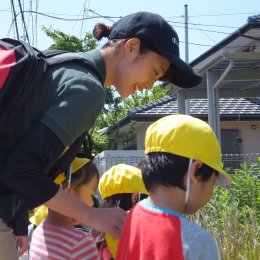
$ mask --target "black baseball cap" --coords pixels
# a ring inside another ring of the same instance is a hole
[[[136,37],[152,45],[156,52],[171,61],[171,65],[169,69],[160,80],[170,82],[177,86],[184,88],[190,88],[199,84],[203,78],[197,73],[186,63],[180,58],[179,51],[179,40],[176,32],[167,21],[157,14],[146,12],[137,12],[126,16],[114,23],[109,39],[112,40],[130,38]]]

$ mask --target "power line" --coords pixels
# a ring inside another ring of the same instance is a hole
[[[43,16],[48,17],[54,19],[65,21],[81,21],[93,19],[102,18],[106,19],[113,22],[115,21],[112,19],[119,19],[122,17],[120,16],[107,16],[101,15],[97,13],[90,9],[87,10],[89,11],[97,15],[98,16],[88,16],[81,18],[71,18],[59,17],[44,13],[38,12],[39,11],[28,10],[24,10],[21,12],[26,13],[32,13]],[[225,34],[231,34],[223,31],[207,30],[206,30],[204,28],[203,31],[216,33]],[[198,30],[202,30],[202,29],[198,29],[194,27],[188,27],[191,29]],[[170,23],[174,23],[172,24],[178,23],[173,21],[168,21]],[[174,25],[177,27],[184,28],[184,26],[182,26]],[[22,13],[17,13],[16,16],[20,15]],[[183,24],[182,22],[181,24]],[[196,25],[195,23],[194,25]]]
[[[97,15],[101,18],[104,18],[108,20],[113,22],[114,24],[114,20],[110,19],[114,17],[109,16],[111,17],[105,16],[104,16],[98,13],[91,9],[88,9],[88,11]],[[118,19],[122,18],[122,16],[117,18],[120,18]]]
[[[29,35],[28,37],[27,27],[26,27],[24,15],[22,7],[21,2],[22,1],[18,0],[20,11],[22,19],[23,26],[26,37],[29,44],[30,44]]]
[[[100,15],[96,16],[92,16],[80,18],[69,18],[59,17],[55,16],[40,12],[29,10],[23,10],[23,13],[32,13],[37,14],[39,15],[48,17],[54,19],[66,21],[79,21],[93,19],[102,18],[107,19],[111,21],[113,21],[112,18],[120,18],[122,17],[112,16],[102,16]],[[22,13],[17,13],[16,16],[20,15]],[[90,12],[90,9],[89,10]]]
[[[225,28],[235,29],[238,27],[233,26],[219,25],[202,24],[198,23],[193,23],[191,24],[196,25],[208,27],[212,27]],[[178,24],[185,24],[182,22],[170,21],[170,22]],[[188,24],[190,24],[189,22]]]
[[[260,11],[256,11],[258,12],[246,13],[237,13],[221,14],[214,14],[198,15],[194,15],[189,17],[207,17],[222,16],[226,16],[241,15],[250,15],[258,13],[260,13]]]
[[[216,31],[210,30],[200,29],[193,27],[189,27],[189,29],[202,31],[216,33],[230,35],[230,32]],[[177,25],[173,25],[176,27],[182,28],[186,28],[183,26]],[[169,21],[167,22],[172,23],[173,23],[175,22]]]
[[[85,0],[85,1],[80,12],[77,17],[77,18],[80,17],[81,14],[85,7],[85,5],[87,1],[88,0]],[[76,25],[77,21],[76,20],[71,30],[70,34],[73,32],[74,28]],[[84,17],[84,11],[83,13],[83,19]],[[83,24],[84,20],[82,20],[82,22]],[[82,27],[82,26],[81,24],[81,29]]]
[[[216,41],[205,32],[205,30],[200,30],[202,29],[198,28],[206,37],[215,43],[218,43]],[[188,18],[190,22],[190,23],[194,25],[190,19],[191,18]],[[196,25],[196,27],[197,27],[197,26]]]
[[[19,41],[19,34],[17,20],[17,15],[15,9],[14,3],[13,0],[11,0],[12,13],[14,18],[12,23],[12,25],[14,21],[15,25],[15,26],[17,38]]]

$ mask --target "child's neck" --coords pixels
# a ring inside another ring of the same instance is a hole
[[[72,218],[70,218],[54,211],[49,209],[48,210],[48,215],[46,219],[46,222],[49,224],[60,226],[74,226]]]
[[[151,192],[147,199],[148,202],[159,207],[170,210],[178,212],[183,214],[184,212],[185,191],[181,190],[182,189],[172,187],[168,188],[160,186],[153,191]]]

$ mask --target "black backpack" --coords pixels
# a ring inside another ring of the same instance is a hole
[[[28,99],[33,89],[39,86],[39,83],[47,70],[50,66],[67,62],[72,61],[83,64],[92,69],[97,76],[101,80],[100,76],[95,64],[92,62],[79,56],[71,54],[71,55],[64,57],[59,54],[67,53],[69,52],[61,50],[52,50],[40,51],[25,42],[9,38],[0,39],[0,138],[8,126],[12,121],[14,116],[21,107]],[[74,158],[77,154],[84,143],[84,149],[80,156],[93,159],[91,154],[92,144],[89,134],[86,132],[79,136],[65,153],[55,162],[50,171],[50,177],[53,179],[61,172],[66,170],[69,166]]]

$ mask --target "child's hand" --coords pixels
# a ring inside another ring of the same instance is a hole
[[[18,246],[18,255],[19,257],[25,253],[28,248],[29,240],[28,236],[16,236],[16,238]]]
[[[93,208],[91,221],[88,222],[88,227],[89,225],[92,229],[106,233],[109,233],[113,235],[118,239],[120,238],[121,229],[122,229],[125,219],[127,215],[127,212],[126,212],[120,208]],[[91,222],[91,227],[90,225]]]

